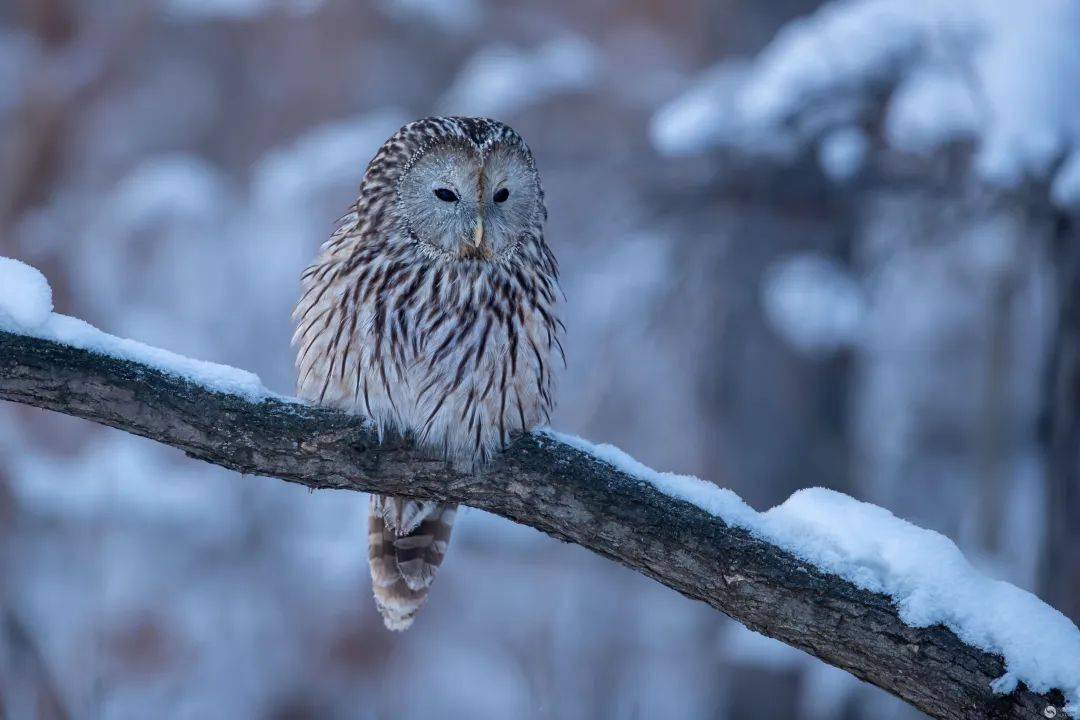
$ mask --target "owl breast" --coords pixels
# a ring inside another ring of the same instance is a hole
[[[295,340],[300,344],[298,393],[304,399],[364,414],[380,427],[408,433],[421,445],[433,449],[458,466],[477,466],[515,437],[547,421],[554,397],[554,365],[563,363],[559,323],[553,313],[557,289],[552,279],[521,261],[441,263],[418,255],[408,258],[374,257],[360,264],[347,258],[324,257],[322,268],[305,278],[305,301]]]

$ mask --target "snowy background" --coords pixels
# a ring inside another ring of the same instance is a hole
[[[1047,597],[1076,622],[1080,604],[1080,543],[1055,519],[1080,517],[1080,485],[1066,485],[1047,452],[1044,429],[1060,398],[1046,379],[1060,348],[1080,341],[1062,322],[1061,239],[1080,208],[1080,5],[1066,0],[866,0],[820,4],[811,0],[549,3],[484,0],[157,0],[18,0],[0,5],[0,254],[32,263],[50,278],[57,311],[79,316],[112,333],[257,372],[273,391],[292,392],[289,316],[302,270],[347,204],[374,149],[404,121],[432,113],[489,114],[513,124],[532,145],[548,193],[548,237],[563,265],[570,369],[564,374],[556,428],[624,448],[651,466],[711,478],[763,511],[811,485],[840,490],[952,537],[979,569]],[[447,563],[414,630],[402,636],[383,631],[368,588],[363,497],[235,476],[128,435],[32,409],[0,405],[0,716],[99,718],[761,718],[895,720],[920,716],[883,693],[590,553],[474,510],[462,514]]]

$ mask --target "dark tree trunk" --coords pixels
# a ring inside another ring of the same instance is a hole
[[[1080,558],[1080,229],[1075,222],[1061,218],[1054,238],[1053,257],[1058,316],[1050,353],[1045,395],[1042,434],[1047,459],[1046,546],[1043,554],[1042,581],[1045,598],[1074,621],[1080,621],[1080,563],[1075,559]]]

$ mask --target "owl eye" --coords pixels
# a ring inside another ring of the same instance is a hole
[[[435,196],[439,199],[446,202],[454,202],[458,200],[458,196],[451,190],[447,188],[438,188],[434,190]]]
[[[505,202],[508,198],[510,194],[508,188],[500,188],[493,196],[494,202],[499,203]]]

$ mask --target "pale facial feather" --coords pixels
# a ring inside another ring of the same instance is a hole
[[[531,225],[540,206],[538,174],[521,150],[509,144],[497,143],[483,150],[465,141],[446,141],[425,151],[411,166],[399,182],[396,210],[408,240],[419,244],[448,260],[495,259],[513,251],[519,238]],[[442,189],[452,191],[457,199],[449,202],[438,197],[435,192]],[[497,202],[496,197],[503,189],[508,193],[502,202]]]

